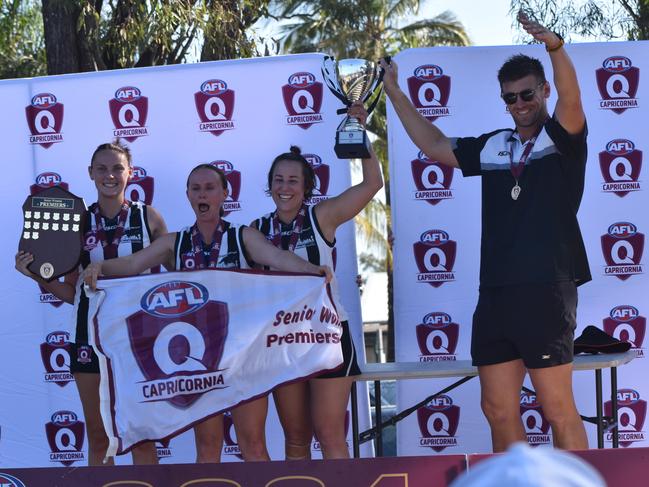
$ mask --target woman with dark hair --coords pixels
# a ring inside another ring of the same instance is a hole
[[[131,202],[125,199],[124,192],[132,172],[132,157],[128,147],[117,141],[99,145],[92,155],[88,173],[97,190],[97,202],[91,205],[86,215],[84,233],[84,245],[81,257],[81,270],[93,263],[135,253],[168,232],[165,223],[156,209],[139,202]],[[64,281],[47,282],[26,268],[35,259],[32,254],[21,251],[15,257],[15,266],[18,271],[38,282],[41,286],[65,302],[75,305],[76,319],[76,331],[75,340],[71,347],[71,359],[70,370],[74,376],[82,404],[88,439],[88,465],[102,465],[108,444],[99,409],[99,366],[97,357],[88,342],[88,300],[81,285],[77,285],[79,272],[75,271],[65,276]],[[133,449],[132,454],[134,464],[158,464],[156,448],[154,442],[147,442]],[[143,268],[140,272],[149,272],[149,267]]]
[[[277,207],[274,211],[252,222],[251,226],[259,229],[275,246],[295,253],[315,265],[327,265],[334,269],[335,232],[340,225],[356,216],[370,201],[383,185],[380,163],[371,149],[369,158],[362,160],[363,180],[337,196],[310,206],[305,203],[311,196],[316,184],[314,171],[297,147],[291,147],[290,152],[280,154],[273,160],[268,175],[268,192]],[[360,374],[345,311],[340,301],[337,283],[334,277],[331,283],[332,294],[343,325],[342,344],[344,363],[339,369],[306,382],[300,382],[278,387],[272,392],[285,436],[285,453],[287,459],[310,459],[310,444],[314,431],[321,446],[324,459],[349,457],[344,425],[348,401],[353,380],[351,376]],[[349,108],[349,115],[360,119],[363,126],[368,116],[362,104],[356,103]]]
[[[163,235],[150,246],[134,254],[109,261],[99,262],[87,269],[84,276],[87,283],[94,288],[98,275],[119,276],[138,274],[141,270],[168,262],[170,270],[189,270],[211,268],[250,268],[252,261],[284,271],[321,274],[330,279],[331,271],[325,266],[315,265],[289,252],[283,251],[269,244],[261,233],[244,225],[233,224],[221,218],[223,212],[222,205],[228,194],[225,174],[214,165],[202,164],[193,168],[188,177],[186,193],[196,217],[195,224],[178,232]],[[269,460],[264,434],[267,398],[263,397],[241,405],[231,410],[240,449],[245,461]],[[206,421],[217,421],[222,432],[222,415]],[[205,421],[197,427],[202,428]]]

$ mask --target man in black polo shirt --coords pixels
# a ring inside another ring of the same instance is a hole
[[[397,65],[383,62],[385,90],[411,139],[429,158],[462,170],[464,176],[482,176],[482,233],[479,301],[474,316],[471,351],[474,365],[478,366],[481,385],[481,404],[491,428],[493,451],[503,451],[513,442],[527,440],[520,416],[520,393],[526,371],[530,376],[546,418],[551,424],[555,446],[568,449],[588,448],[586,433],[575,406],[572,389],[573,338],[576,325],[577,286],[591,279],[586,254],[576,216],[583,192],[586,157],[586,124],[575,70],[560,37],[520,12],[518,19],[523,28],[538,41],[544,43],[552,64],[558,99],[553,115],[549,116],[546,104],[551,88],[540,61],[521,54],[509,58],[498,72],[502,98],[509,108],[516,129],[497,130],[477,137],[450,139],[419,114],[397,85]]]

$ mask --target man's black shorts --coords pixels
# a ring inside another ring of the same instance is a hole
[[[573,343],[576,324],[577,291],[574,281],[561,281],[561,282],[537,284],[522,284],[513,286],[487,287],[480,289],[479,300],[473,318],[471,353],[474,366],[492,365],[521,358],[527,368],[542,368],[573,362]]]

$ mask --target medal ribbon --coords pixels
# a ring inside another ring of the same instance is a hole
[[[209,258],[206,266],[205,259],[204,242],[196,223],[191,228],[191,238],[193,251],[196,262],[196,269],[213,268],[217,267],[219,253],[224,232],[224,227],[221,219],[214,232],[209,250]]]
[[[118,217],[117,226],[114,232],[111,243],[107,241],[107,233],[104,224],[104,219],[100,213],[99,204],[95,205],[93,211],[96,229],[95,230],[97,240],[100,242],[103,249],[105,260],[117,257],[117,250],[122,237],[124,234],[126,221],[130,205],[129,201],[125,200],[122,205]]]
[[[515,180],[517,185],[526,163],[532,151],[534,145],[547,120],[547,117],[542,124],[538,128],[532,137],[527,142],[520,159],[517,164],[514,163],[513,158],[514,140],[510,144],[510,170]]]
[[[293,252],[296,246],[303,227],[304,221],[306,215],[307,209],[306,205],[303,204],[298,213],[294,221],[288,247],[286,250]],[[272,218],[272,223],[273,233],[271,241],[275,247],[281,247],[281,239],[282,235],[281,228],[281,223],[277,214],[277,211],[275,211]]]

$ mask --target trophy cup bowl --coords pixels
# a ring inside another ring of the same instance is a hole
[[[382,73],[377,63],[362,59],[344,59],[336,62],[332,56],[326,56],[323,62],[322,70],[325,82],[334,95],[338,98],[347,106],[359,101],[366,102],[381,84],[382,78]],[[336,137],[335,152],[339,159],[369,158],[369,140],[365,131],[359,120],[354,117],[347,116],[338,127]],[[369,114],[380,97],[380,91],[368,111]],[[338,110],[338,113],[345,113],[346,109]]]

